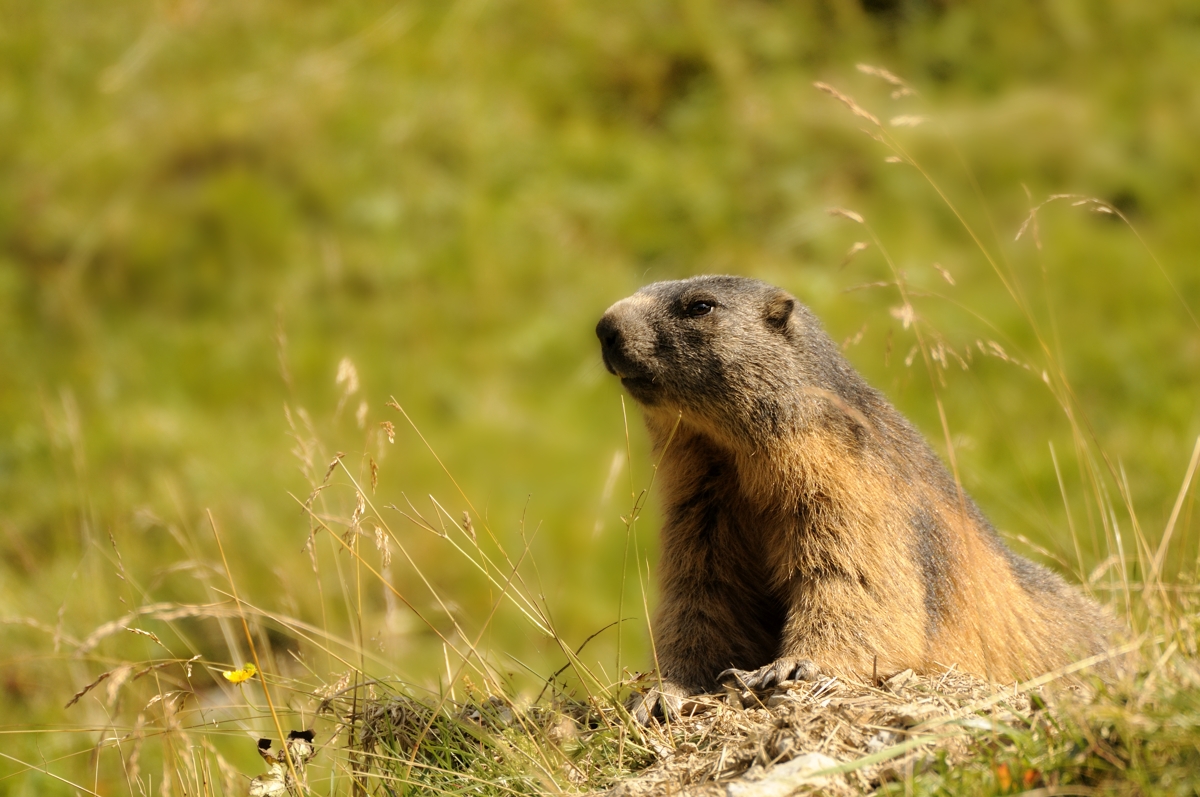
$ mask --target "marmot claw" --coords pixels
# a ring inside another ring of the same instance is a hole
[[[636,693],[629,701],[627,707],[637,723],[648,726],[652,719],[659,717],[673,721],[681,717],[684,698],[693,692],[678,684],[664,680],[657,688],[651,688],[643,692]]]
[[[755,670],[741,670],[734,668],[726,669],[717,676],[719,683],[732,679],[743,688],[753,690],[763,690],[771,688],[785,681],[793,680],[810,681],[815,680],[820,674],[819,667],[809,659],[782,658]]]

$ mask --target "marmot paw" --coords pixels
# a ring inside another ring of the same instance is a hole
[[[819,668],[812,660],[784,657],[753,671],[730,668],[720,673],[717,677],[718,682],[732,681],[742,688],[753,690],[763,690],[768,689],[782,682],[791,680],[814,681],[820,674]]]
[[[673,721],[680,717],[684,699],[695,692],[675,682],[664,680],[661,684],[644,692],[635,693],[626,706],[638,724],[649,725],[652,719],[662,717]]]

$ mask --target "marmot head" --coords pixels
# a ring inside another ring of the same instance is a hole
[[[673,421],[678,415],[733,444],[757,444],[799,429],[832,400],[851,403],[861,380],[841,356],[812,313],[787,292],[757,280],[728,276],[706,276],[652,284],[608,308],[597,327],[604,363],[647,412],[648,420]]]

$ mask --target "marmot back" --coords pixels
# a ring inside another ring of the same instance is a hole
[[[1048,570],[1012,553],[908,420],[855,372],[809,310],[781,289],[742,277],[715,276],[652,284],[609,308],[597,327],[605,363],[642,407],[660,462],[658,482],[666,506],[660,566],[661,598],[655,625],[656,648],[669,710],[684,695],[710,690],[731,674],[752,688],[824,670],[849,674],[956,667],[998,682],[1037,675],[1104,649],[1108,621],[1102,609]],[[653,707],[652,697],[637,710],[643,721]]]

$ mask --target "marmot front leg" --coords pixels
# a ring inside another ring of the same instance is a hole
[[[815,680],[822,672],[862,676],[879,667],[885,671],[917,666],[922,659],[921,645],[925,631],[918,616],[901,601],[881,601],[878,595],[886,590],[872,589],[864,580],[847,574],[831,573],[818,576],[794,577],[788,587],[789,607],[777,656],[773,662],[752,671],[727,670],[720,675],[722,682],[730,679],[748,689],[767,689],[784,680]]]
[[[655,647],[662,681],[632,702],[631,710],[639,721],[648,722],[656,707],[666,716],[676,717],[686,696],[712,691],[718,686],[718,674],[731,667],[750,667],[772,659],[778,646],[778,640],[768,630],[757,627],[752,616],[746,616],[744,591],[726,582],[711,582],[702,590],[697,590],[694,582],[687,589],[681,584],[675,589],[673,579],[668,578],[664,584],[664,596],[654,627]]]
[[[684,699],[694,693],[690,689],[674,682],[664,680],[652,686],[644,692],[633,694],[626,706],[638,724],[648,725],[653,717],[658,716],[671,720],[679,719]]]
[[[817,580],[793,577],[784,590],[788,609],[782,633],[771,661],[754,669],[729,668],[718,674],[718,680],[725,684],[751,690],[766,690],[786,681],[814,681],[821,673],[821,663],[826,661],[832,652],[839,651],[834,657],[839,661],[845,659],[840,650],[846,645],[841,633],[852,624],[853,619],[836,617],[844,606],[856,605],[852,600],[828,600],[827,590],[818,584]]]

